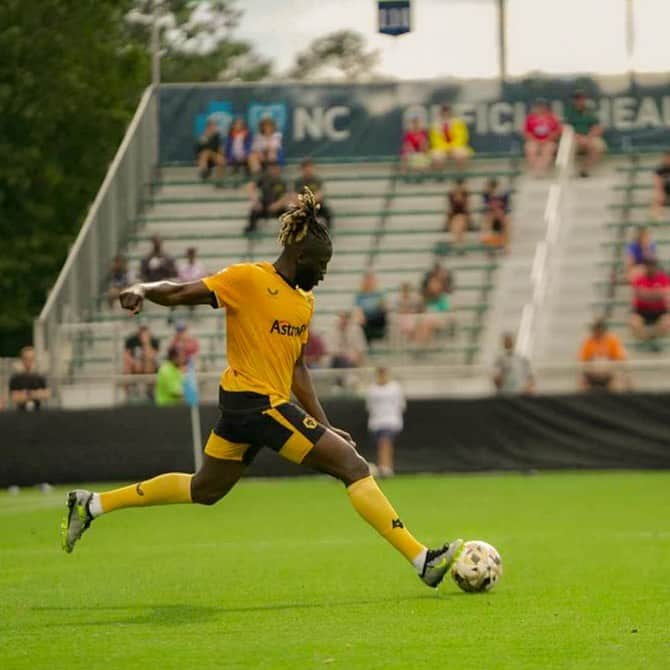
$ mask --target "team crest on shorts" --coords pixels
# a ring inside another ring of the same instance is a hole
[[[314,430],[318,425],[318,423],[315,419],[310,416],[306,416],[303,420],[303,424],[306,428],[310,430]]]

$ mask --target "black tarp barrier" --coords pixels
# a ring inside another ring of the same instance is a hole
[[[397,471],[418,472],[555,469],[564,468],[670,468],[670,394],[629,394],[625,395],[572,395],[551,397],[417,400],[408,403],[405,429],[397,443]],[[79,411],[45,411],[35,414],[0,412],[0,486],[103,480],[139,480],[164,471],[191,471],[193,462],[189,410],[185,407],[158,409],[150,407],[126,407],[114,409]],[[333,424],[350,430],[364,455],[374,458],[366,431],[366,417],[363,401],[339,399],[324,403]],[[262,451],[248,473],[259,476],[306,474],[306,470],[283,460],[268,450]],[[205,436],[218,415],[215,406],[200,408]]]

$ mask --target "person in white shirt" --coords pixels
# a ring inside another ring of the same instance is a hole
[[[258,130],[253,139],[249,160],[249,164],[252,172],[256,173],[263,169],[270,164],[282,162],[282,133],[277,130],[275,122],[272,118],[264,118],[259,122]]]
[[[402,388],[398,382],[390,379],[388,370],[380,366],[376,371],[376,381],[369,387],[366,397],[366,403],[369,416],[368,427],[376,446],[377,454],[377,467],[379,476],[384,477],[394,476],[394,441],[403,428],[403,415],[406,405]]]

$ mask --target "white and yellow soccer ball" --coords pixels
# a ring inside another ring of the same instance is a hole
[[[500,554],[492,545],[479,540],[465,542],[462,552],[451,567],[451,575],[458,586],[465,592],[481,592],[491,590],[499,580],[503,572],[502,560]]]

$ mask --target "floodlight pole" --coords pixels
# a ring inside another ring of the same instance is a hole
[[[632,79],[635,41],[634,28],[634,7],[633,0],[626,0],[626,5],[625,9],[626,13],[625,21],[626,37],[626,49],[627,63],[629,74]]]
[[[153,86],[159,86],[161,77],[160,62],[160,30],[159,26],[160,8],[160,4],[161,0],[153,0],[153,6],[150,47],[151,53],[151,81]]]
[[[505,28],[506,24],[506,0],[498,0],[498,39],[499,61],[499,78],[504,81],[506,78],[507,71],[506,54],[506,32]]]

